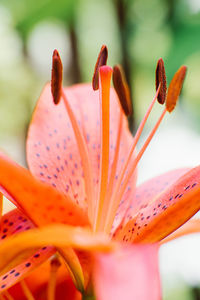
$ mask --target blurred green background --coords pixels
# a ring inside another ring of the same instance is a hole
[[[131,124],[134,131],[142,117],[148,104],[155,93],[155,67],[159,56],[164,59],[168,81],[169,83],[174,73],[180,65],[185,64],[189,67],[180,103],[178,116],[198,135],[200,130],[200,23],[200,0],[56,0],[0,0],[0,146],[19,162],[25,164],[25,138],[32,111],[43,86],[50,78],[52,53],[55,48],[59,49],[64,65],[64,81],[66,85],[79,82],[91,81],[93,71],[98,52],[102,44],[107,44],[109,51],[109,65],[122,63],[131,89],[134,111]],[[196,283],[189,284],[182,278],[176,278],[176,284],[167,284],[167,280],[163,280],[164,300],[185,300],[200,299],[200,292]],[[153,118],[157,116],[158,112],[156,111]],[[187,144],[187,140],[183,141]]]

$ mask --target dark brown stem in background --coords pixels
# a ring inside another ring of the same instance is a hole
[[[168,7],[168,11],[167,20],[171,27],[173,31],[174,31],[177,24],[177,21],[175,17],[175,4],[176,0],[166,0],[167,5]]]
[[[133,95],[133,90],[131,84],[131,70],[130,66],[133,63],[130,58],[128,50],[128,40],[126,32],[126,16],[128,7],[127,6],[124,0],[115,0],[115,6],[119,27],[121,51],[122,55],[122,64],[128,84],[130,88],[130,93],[132,97]],[[134,104],[133,107],[133,112],[131,116],[129,118],[129,126],[132,132],[135,128],[134,106]]]
[[[194,300],[200,300],[200,288],[198,287],[192,287],[191,289],[193,297]]]
[[[79,62],[78,45],[77,41],[77,37],[73,22],[72,22],[71,26],[70,24],[69,32],[71,44],[72,55],[71,64],[69,68],[69,72],[70,76],[69,77],[71,81],[71,83],[80,83],[82,78],[81,79],[81,74]]]

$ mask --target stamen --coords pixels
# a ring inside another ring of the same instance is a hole
[[[121,105],[126,116],[130,116],[132,113],[132,103],[130,95],[130,91],[126,80],[124,72],[121,66],[117,65],[113,67],[113,84],[120,101]]]
[[[93,76],[92,81],[92,86],[94,90],[98,90],[99,88],[99,70],[101,66],[106,65],[108,56],[108,51],[107,46],[103,45],[101,48],[100,53],[99,53],[95,67]]]
[[[158,95],[158,101],[160,104],[164,104],[166,97],[166,92],[167,88],[166,81],[166,76],[165,71],[164,62],[162,58],[160,58],[157,63],[156,72],[156,91],[158,88],[160,84],[160,91]]]
[[[124,182],[122,182],[122,185],[120,191],[118,191],[118,195],[117,196],[119,199],[118,203],[119,202],[120,202],[125,191],[129,181],[139,162],[142,156],[146,149],[153,137],[157,130],[165,115],[167,111],[167,109],[165,108],[162,113],[153,129],[149,135],[147,139],[136,157],[124,180]],[[111,224],[111,219],[108,227],[109,228],[111,229],[115,216],[112,216],[112,222]],[[116,208],[117,210],[117,207]]]
[[[166,107],[168,111],[168,112],[172,112],[175,107],[177,102],[182,88],[186,73],[187,69],[186,65],[179,68],[179,69],[175,74],[170,83],[168,90],[166,102]]]
[[[61,97],[62,85],[62,72],[63,68],[62,66],[62,62],[60,58],[59,54],[57,50],[54,50],[52,60],[52,67],[51,84],[51,90],[53,98],[54,103],[57,104],[59,103]]]
[[[94,206],[93,196],[94,194],[93,190],[92,175],[91,165],[89,157],[89,155],[86,143],[83,135],[80,129],[77,121],[72,109],[66,96],[63,87],[62,89],[62,95],[64,102],[64,104],[71,122],[76,139],[83,168],[84,176],[84,180],[85,184],[86,194],[88,197],[88,214],[91,221],[93,220]]]
[[[110,199],[109,208],[107,211],[107,217],[105,223],[104,221],[105,230],[108,234],[110,231],[110,229],[107,231],[108,222],[110,225],[110,219],[113,219],[113,216],[115,216],[117,208],[118,208],[120,200],[121,199],[117,197],[123,178],[127,169],[132,156],[137,144],[145,125],[148,118],[157,99],[159,91],[160,91],[160,84],[151,104],[150,105],[135,135],[133,143],[129,152],[128,157],[118,177],[113,194],[112,198]]]
[[[94,226],[94,231],[98,231],[99,229],[102,212],[103,206],[105,200],[107,189],[108,178],[109,160],[109,141],[110,119],[110,85],[112,73],[112,68],[107,66],[102,66],[99,70],[99,74],[100,94],[99,92],[100,98],[100,115],[101,123],[100,121],[101,127],[101,148],[100,171],[100,180],[99,191],[96,206],[96,210]]]
[[[4,292],[4,296],[6,296],[7,300],[14,300],[14,299],[7,290]]]
[[[69,248],[66,249],[58,248],[60,254],[64,260],[65,263],[70,274],[70,276],[78,291],[79,290],[82,294],[84,290],[84,277],[82,268],[79,260],[77,255],[73,249],[69,247]]]
[[[59,257],[54,257],[51,261],[51,266],[49,282],[48,281],[47,298],[49,300],[55,300],[55,296],[56,282],[57,272],[61,264],[58,258]]]
[[[52,65],[52,73],[51,88],[53,99],[55,104],[59,103],[61,96],[63,97],[64,103],[66,109],[72,125],[76,139],[82,164],[83,166],[84,178],[86,193],[88,197],[88,213],[91,221],[93,217],[92,212],[94,212],[93,205],[93,194],[92,175],[88,151],[84,137],[79,128],[79,126],[71,107],[68,101],[63,88],[62,87],[62,62],[59,55],[58,51],[54,50],[53,54]]]
[[[32,294],[29,288],[24,280],[20,281],[20,284],[22,288],[23,292],[27,299],[28,300],[35,300],[35,299]]]

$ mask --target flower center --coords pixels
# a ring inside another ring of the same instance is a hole
[[[166,78],[163,60],[159,58],[156,70],[156,94],[145,115],[137,131],[126,160],[119,173],[117,181],[115,178],[119,157],[119,153],[122,130],[123,114],[129,115],[131,112],[131,105],[129,89],[121,70],[118,66],[114,66],[114,73],[111,67],[105,65],[107,60],[107,47],[103,46],[98,57],[93,78],[93,89],[99,89],[100,109],[101,142],[100,157],[100,177],[97,198],[94,198],[94,190],[92,178],[92,169],[86,142],[69,102],[62,87],[62,72],[61,61],[58,52],[54,51],[53,57],[52,80],[52,93],[55,105],[59,103],[61,97],[63,98],[65,106],[73,128],[82,162],[85,182],[85,189],[88,201],[88,214],[93,227],[94,232],[102,231],[109,234],[111,230],[116,214],[123,196],[127,188],[129,182],[136,169],[137,165],[157,130],[167,111],[171,112],[174,108],[181,90],[186,71],[185,65],[179,69],[172,80],[169,87],[167,96],[166,105],[152,130],[134,160],[132,159],[137,144],[148,118],[157,99],[159,103],[164,104],[166,96]],[[110,90],[112,73],[114,86],[121,104],[120,116],[117,131],[117,135],[114,155],[110,172],[109,169],[110,143]]]

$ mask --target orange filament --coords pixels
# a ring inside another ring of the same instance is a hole
[[[186,73],[187,69],[187,67],[185,66],[181,66],[175,74],[170,83],[168,90],[166,102],[166,107],[168,111],[168,112],[172,112],[175,107],[177,102],[182,88]]]
[[[160,86],[159,86],[154,98],[147,111],[138,129],[134,138],[133,144],[128,155],[128,157],[120,173],[117,181],[115,185],[115,189],[114,189],[112,198],[110,199],[109,208],[107,211],[106,215],[107,215],[106,221],[104,223],[105,228],[106,228],[108,223],[110,223],[109,219],[110,221],[111,216],[115,215],[119,204],[120,200],[117,196],[119,190],[126,171],[128,167],[130,161],[136,146],[140,137],[145,125],[148,118],[157,99],[158,94],[160,89]],[[109,231],[105,231],[108,233],[109,233]]]
[[[97,59],[97,62],[96,62],[93,76],[92,81],[92,86],[94,90],[98,90],[99,88],[99,70],[101,66],[106,65],[108,56],[108,51],[107,46],[103,45],[100,50],[100,52]]]
[[[118,65],[115,65],[113,69],[113,81],[114,87],[119,98],[121,105],[126,116],[130,116],[132,113],[132,103],[131,99],[130,92],[122,67]]]
[[[76,139],[83,168],[86,193],[88,197],[88,213],[90,220],[90,221],[94,219],[92,214],[94,211],[93,204],[94,206],[93,199],[94,192],[93,191],[92,176],[91,163],[90,165],[89,155],[86,143],[83,135],[80,129],[77,121],[72,109],[66,96],[63,87],[62,90],[62,95],[64,102],[64,104],[71,122]]]
[[[55,300],[56,281],[57,276],[57,272],[61,264],[58,258],[59,257],[54,257],[51,261],[51,265],[50,276],[48,284],[47,293],[47,299],[50,300]]]
[[[158,95],[158,101],[160,104],[164,104],[166,97],[166,92],[167,88],[166,81],[166,77],[164,63],[162,59],[163,58],[160,58],[157,63],[156,72],[156,89],[157,91],[159,84],[160,86],[160,91]]]
[[[6,295],[7,300],[14,300],[14,299],[7,290],[6,292],[5,290],[4,295],[5,297]]]
[[[32,294],[25,281],[23,280],[19,282],[21,283],[20,284],[24,294],[26,296],[27,300],[35,300],[35,299]]]
[[[77,255],[73,249],[69,247],[64,249],[58,247],[59,253],[62,257],[63,258],[71,277],[71,278],[75,285],[78,290],[82,293],[83,293],[84,289],[84,277],[82,268],[79,260]]]
[[[99,70],[100,100],[100,113],[101,123],[100,121],[101,127],[101,148],[100,171],[100,180],[99,191],[96,206],[96,210],[94,226],[94,231],[98,231],[99,229],[102,212],[104,201],[106,196],[108,179],[109,161],[109,143],[110,113],[110,85],[112,73],[112,68],[107,66],[102,66]]]
[[[139,162],[142,156],[146,149],[153,137],[157,130],[165,115],[167,111],[167,109],[165,108],[162,113],[158,120],[153,129],[149,135],[141,149],[135,159],[122,184],[120,191],[117,191],[117,194],[113,195],[119,199],[118,202],[119,203],[125,191],[129,181]],[[114,222],[115,215],[112,215],[106,228],[106,230],[108,230],[110,231],[112,226],[113,220]],[[115,210],[117,210],[118,206],[117,208],[115,204]]]
[[[51,84],[51,90],[53,98],[54,103],[57,104],[59,103],[61,97],[62,89],[62,71],[63,69],[61,60],[59,54],[57,50],[54,50],[52,60],[52,67]]]

